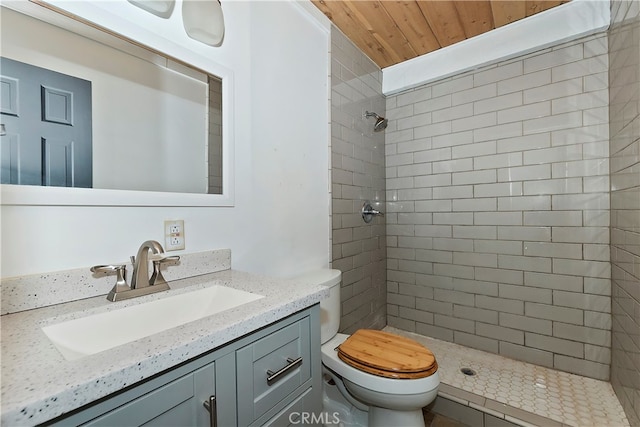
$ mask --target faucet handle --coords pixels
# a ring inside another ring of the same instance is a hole
[[[126,265],[98,265],[90,268],[90,271],[94,273],[103,273],[108,274],[114,272],[118,275],[118,281],[126,274]]]
[[[109,274],[115,272],[117,277],[116,278],[116,283],[106,298],[110,301],[115,301],[117,293],[126,291],[131,290],[126,281],[126,265],[98,265],[90,268],[90,271],[97,274]]]
[[[163,253],[159,254],[153,254],[149,255],[149,260],[155,262],[159,262],[163,263],[170,262],[176,262],[180,260],[180,256],[176,255],[167,255],[166,253]]]
[[[158,285],[162,285],[167,283],[163,276],[161,272],[161,264],[166,263],[172,262],[176,262],[180,260],[180,256],[164,256],[161,254],[157,255],[150,257],[153,264],[153,272],[150,281],[150,286]]]

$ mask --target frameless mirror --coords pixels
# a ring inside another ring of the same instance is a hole
[[[18,11],[2,8],[0,73],[2,77],[2,108],[0,116],[4,129],[0,136],[2,171],[2,204],[119,205],[229,205],[233,203],[230,183],[231,133],[226,109],[232,75],[218,75],[180,60],[132,43],[29,2]],[[67,134],[70,128],[89,128],[88,134]],[[24,97],[31,93],[33,100]]]

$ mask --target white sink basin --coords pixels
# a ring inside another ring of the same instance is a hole
[[[153,301],[80,318],[42,328],[43,331],[67,360],[75,360],[113,348],[178,326],[263,298],[263,296],[223,286],[216,285],[204,289],[180,294]]]

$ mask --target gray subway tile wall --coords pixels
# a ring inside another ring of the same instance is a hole
[[[611,269],[609,262],[609,192],[608,35],[597,34],[387,97],[386,111],[390,120],[386,135],[386,173],[388,272],[388,325],[526,361],[600,379],[610,379]]]
[[[611,244],[612,310],[611,383],[626,413],[631,426],[640,426],[640,118],[639,114],[640,82],[640,31],[639,2],[613,0],[612,5],[612,25],[609,32],[610,90],[610,158],[611,180]],[[607,352],[598,348],[584,348],[595,359],[608,357]]]
[[[209,107],[208,111],[209,131],[209,142],[207,146],[208,156],[208,193],[213,194],[221,194],[223,188],[222,175],[222,81],[213,77],[208,77],[209,87]]]
[[[363,118],[364,111],[372,111],[385,117],[385,100],[382,94],[382,71],[336,28],[331,26],[331,116],[332,120],[331,139],[332,227],[332,266],[342,271],[342,315],[340,328],[342,332],[350,333],[360,328],[373,328],[380,329],[386,325],[386,226],[384,218],[377,217],[369,225],[363,221],[360,212],[363,202],[368,199],[381,211],[385,211],[385,159],[384,132],[373,133],[374,120]]]

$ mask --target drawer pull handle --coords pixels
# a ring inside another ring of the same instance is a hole
[[[213,395],[208,398],[210,399],[203,401],[203,405],[205,408],[209,413],[210,427],[217,427],[217,410],[216,397]]]
[[[303,361],[303,357],[298,357],[297,359],[287,358],[287,365],[276,372],[270,371],[272,370],[267,370],[267,384],[270,386],[276,382],[280,379],[288,372],[296,368],[301,365]]]

